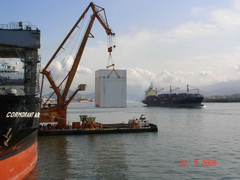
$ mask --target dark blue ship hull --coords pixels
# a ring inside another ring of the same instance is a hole
[[[204,98],[203,96],[192,97],[188,96],[183,98],[181,97],[182,98],[171,97],[167,97],[163,98],[159,96],[147,96],[142,102],[148,106],[153,107],[199,107],[203,106],[202,102]]]

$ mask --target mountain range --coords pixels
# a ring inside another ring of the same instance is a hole
[[[236,94],[240,94],[240,80],[238,81],[234,81],[224,82],[213,84],[212,85],[199,87],[200,91],[200,95],[201,94],[206,97],[213,96],[225,96]],[[127,89],[127,100],[132,100],[141,101],[144,97],[144,93],[145,93],[142,89],[142,88],[134,86],[128,86]],[[88,93],[81,92],[76,95],[75,98],[76,99],[81,97],[84,96],[88,98],[95,98],[95,94],[94,92]],[[73,92],[74,91],[69,91],[69,95],[71,95]],[[47,94],[45,94],[45,96],[49,96],[51,93]],[[56,98],[56,96],[52,96],[55,98]]]
[[[217,83],[212,85],[201,87],[200,88],[200,92],[205,96],[212,96],[217,95],[221,96],[228,95],[236,94],[240,94],[240,80],[236,81],[232,81]]]

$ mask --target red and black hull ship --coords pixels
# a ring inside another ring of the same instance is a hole
[[[34,29],[29,23],[25,26],[23,21],[18,23],[12,23],[5,25],[0,25],[0,108],[0,179],[8,180],[17,179],[23,179],[32,171],[36,164],[38,156],[37,152],[37,140],[40,112],[40,103],[38,79],[39,73],[39,62],[38,50],[40,47],[40,32],[38,29]]]
[[[0,96],[0,154],[0,179],[19,179],[26,176],[35,166],[37,161],[37,137],[39,121],[39,99],[32,96]]]

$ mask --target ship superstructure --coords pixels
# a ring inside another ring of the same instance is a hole
[[[27,22],[19,22],[15,23],[0,25],[0,108],[0,179],[22,179],[33,169],[37,161],[37,136],[39,123],[40,111],[39,88],[39,59],[38,50],[40,47],[40,30],[34,26]]]

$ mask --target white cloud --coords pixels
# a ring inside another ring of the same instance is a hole
[[[196,73],[189,71],[177,71],[177,74],[180,74],[190,76],[194,75]]]
[[[150,71],[145,69],[142,69],[137,67],[135,68],[130,69],[131,74],[136,78],[139,79],[145,78],[154,79],[156,78],[156,75]]]
[[[93,70],[90,69],[85,67],[80,67],[78,73],[82,75],[92,75],[94,73]]]
[[[235,11],[230,9],[220,9],[222,10],[218,10],[211,13],[211,19],[219,25],[229,28],[232,28],[234,26],[239,26],[240,24],[240,13],[239,11]]]
[[[193,7],[191,10],[191,14],[195,16],[201,16],[207,13],[207,9],[202,7]]]
[[[231,4],[234,9],[239,10],[240,10],[240,1],[238,0],[231,0]]]
[[[172,83],[176,84],[175,83],[179,84],[180,83],[184,83],[185,80],[181,77],[175,74],[165,70],[166,71],[161,72],[158,76],[164,83],[168,83],[172,84]]]
[[[240,64],[236,65],[233,65],[234,69],[238,72],[240,72]]]
[[[198,74],[200,74],[200,76],[205,77],[213,75],[213,73],[209,71],[202,71]]]
[[[145,86],[150,84],[150,82],[154,82],[158,84],[162,84],[164,86],[168,86],[171,84],[180,84],[185,82],[184,78],[180,76],[179,77],[180,73],[176,72],[163,71],[157,74],[158,73],[154,73],[149,70],[136,67],[137,68],[131,68],[128,73],[129,81],[130,84],[143,83]]]
[[[200,78],[197,80],[203,85],[209,85],[221,82],[225,82],[233,80],[234,78],[230,76],[226,76],[225,74],[217,74],[213,72],[209,71],[201,71],[199,74]]]
[[[198,22],[194,22],[190,21],[183,24],[168,32],[164,33],[160,39],[159,38],[159,42],[164,43],[170,42],[171,43],[177,43],[198,38],[207,36],[212,35],[216,32],[217,29],[215,25]]]
[[[65,58],[58,60],[60,59],[57,59],[53,60],[53,61],[48,68],[52,73],[53,76],[55,76],[65,72],[68,72],[69,71],[71,67],[73,62],[73,58],[70,56],[66,57],[63,57]]]
[[[65,71],[69,71],[72,67],[74,60],[75,59],[71,56],[69,56],[64,58],[60,61],[62,65],[62,66]]]
[[[231,29],[235,28],[239,28],[240,24],[240,2],[237,0],[231,0],[232,8],[219,9],[209,13],[210,15],[210,19],[221,28]]]
[[[49,69],[51,72],[52,76],[56,77],[57,75],[60,78],[62,78],[66,76],[71,69],[73,64],[74,60],[72,56],[69,56],[59,60],[54,60],[50,66],[49,65]],[[92,70],[89,68],[83,67],[79,65],[77,69],[77,74],[81,74],[84,75],[84,74],[88,75],[93,74],[93,70]]]
[[[61,62],[57,61],[55,61],[51,64],[50,68],[49,68],[52,74],[52,75],[56,76],[61,72],[63,68]]]

